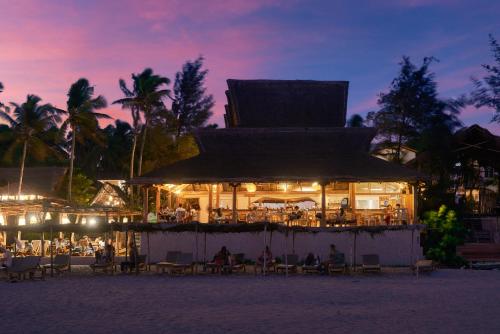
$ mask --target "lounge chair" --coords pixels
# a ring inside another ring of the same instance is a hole
[[[7,268],[7,275],[10,280],[13,280],[16,275],[18,280],[25,279],[27,274],[29,279],[34,279],[36,274],[36,273],[40,273],[40,277],[42,280],[45,279],[45,272],[40,266],[41,256],[27,256],[27,257],[17,258],[13,258],[11,267]]]
[[[285,255],[282,256],[282,263],[276,265],[276,272],[279,273],[280,271],[284,273],[288,270],[289,273],[296,273],[297,271],[297,266],[299,259],[298,255],[294,254],[287,254],[286,257],[286,262],[285,259]]]
[[[275,264],[273,260],[274,259],[266,259],[267,264],[266,265],[266,273],[275,272],[276,272]],[[264,273],[264,268],[263,263],[256,262],[254,266],[254,272],[256,275],[259,271],[259,273]]]
[[[362,271],[365,272],[381,272],[381,269],[379,257],[377,254],[368,254],[362,256]]]
[[[415,264],[412,269],[413,269],[414,274],[427,273],[429,273],[435,270],[435,266],[433,261],[431,260],[418,260]]]
[[[233,261],[231,264],[231,271],[234,272],[246,272],[245,259],[245,254],[243,253],[233,254]]]
[[[56,272],[57,274],[61,274],[65,271],[69,271],[70,265],[70,256],[67,254],[59,254],[55,256],[53,261],[53,265],[49,264],[44,265],[42,266],[46,271],[51,269],[52,267]]]
[[[98,273],[96,272],[101,271],[106,274],[110,274],[113,275],[115,271],[115,266],[114,261],[105,261],[101,262],[97,262],[89,265],[93,272],[94,273]]]
[[[183,274],[189,269],[192,275],[194,273],[193,254],[191,253],[180,253],[177,260],[175,264],[173,264],[170,268],[170,272],[173,273],[183,273]]]
[[[347,266],[345,261],[345,257],[344,253],[337,253],[334,258],[333,261],[328,263],[328,272],[329,274],[338,273],[346,273],[347,269]]]
[[[168,251],[166,255],[166,257],[165,261],[163,261],[156,263],[156,267],[157,271],[158,272],[162,271],[162,273],[165,273],[165,269],[169,268],[177,262],[178,258],[181,253],[180,251]]]

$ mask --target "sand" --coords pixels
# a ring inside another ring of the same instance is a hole
[[[174,277],[147,274],[138,275],[93,276],[75,272],[63,277],[49,278],[45,281],[29,281],[14,283],[0,282],[2,309],[0,317],[1,333],[178,333],[476,333],[500,333],[500,271],[440,270],[428,276],[421,276],[418,280],[407,272],[394,272],[377,275],[359,275],[335,277],[298,275],[287,278],[280,276],[263,277],[251,275]]]

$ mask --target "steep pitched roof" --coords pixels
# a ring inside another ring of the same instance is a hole
[[[46,197],[58,197],[55,195],[57,187],[62,181],[67,169],[66,167],[28,167],[24,170],[22,194],[39,195]],[[0,168],[0,194],[11,195],[17,195],[17,191],[19,182],[19,168]]]
[[[226,95],[228,100],[225,117],[226,127],[341,127],[345,126],[348,90],[348,81],[280,80],[241,80],[227,79],[228,89]]]

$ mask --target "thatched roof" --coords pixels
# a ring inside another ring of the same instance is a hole
[[[500,136],[496,136],[486,129],[474,123],[474,125],[458,130],[453,136],[453,143],[455,151],[457,154],[477,160],[483,165],[488,165],[496,168],[500,168]]]
[[[56,188],[61,183],[66,172],[67,168],[63,167],[26,167],[24,173],[22,191],[23,194],[36,195],[40,195],[46,197],[56,197]],[[20,168],[0,168],[0,195],[17,195],[19,180]]]
[[[418,172],[371,156],[368,151],[374,132],[371,128],[283,128],[249,129],[238,128],[234,129],[204,130],[197,133],[196,137],[200,150],[200,154],[192,158],[181,161],[136,178],[130,182],[134,184],[189,183],[243,182],[315,181],[322,182],[342,181],[412,181],[424,178]]]
[[[226,127],[341,127],[345,126],[348,90],[348,81],[280,80],[239,80],[227,79],[228,89],[226,93],[228,101],[225,118]]]

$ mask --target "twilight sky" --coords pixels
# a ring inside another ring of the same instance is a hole
[[[500,39],[500,0],[383,0],[361,1],[326,0],[322,1],[276,0],[115,0],[0,0],[0,80],[5,86],[5,92],[0,95],[0,100],[22,102],[28,93],[33,93],[58,106],[64,107],[69,86],[80,77],[87,77],[96,88],[96,92],[105,96],[110,102],[121,97],[118,82],[119,77],[130,81],[130,75],[149,67],[172,79],[185,61],[203,55],[209,72],[207,86],[216,99],[215,113],[211,121],[223,125],[224,92],[227,78],[250,79],[306,79],[350,81],[348,114],[365,113],[376,108],[377,93],[386,90],[396,74],[401,56],[408,55],[418,64],[424,56],[433,56],[441,60],[430,68],[435,72],[442,97],[453,97],[471,91],[470,76],[482,76],[481,64],[494,62],[488,46],[488,32]],[[500,135],[500,125],[489,123],[493,112],[469,107],[460,116],[466,125],[477,123]],[[108,111],[113,117],[129,120],[128,112],[112,105]]]

